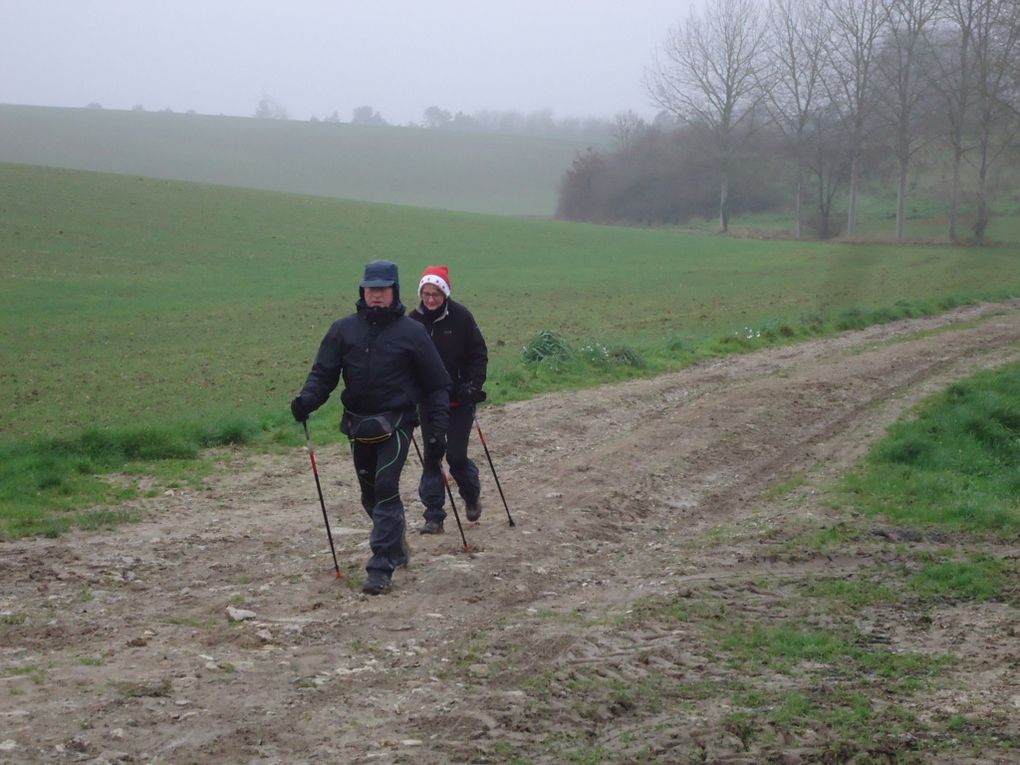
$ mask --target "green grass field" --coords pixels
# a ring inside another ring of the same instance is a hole
[[[322,123],[147,112],[0,105],[0,161],[145,176],[436,208],[511,215],[553,216],[560,181],[578,151],[583,151],[591,142],[529,136]]]
[[[413,296],[419,274],[427,264],[448,263],[456,296],[474,310],[492,350],[492,397],[503,401],[557,386],[521,363],[520,348],[540,330],[552,329],[573,342],[625,343],[645,355],[648,373],[690,362],[687,353],[715,339],[753,337],[763,329],[845,319],[858,323],[867,312],[911,304],[916,311],[979,297],[999,297],[1020,292],[1020,263],[1013,248],[904,247],[756,241],[434,211],[109,175],[5,165],[0,166],[1,246],[5,276],[0,291],[4,356],[0,392],[10,404],[0,415],[0,436],[18,439],[72,434],[87,426],[119,427],[281,412],[305,376],[318,343],[331,321],[352,310],[363,262],[376,258],[394,259],[401,267],[406,292]]]
[[[970,300],[1020,294],[1020,264],[1015,247],[967,248],[816,243],[744,239],[440,211],[2,163],[0,170],[0,248],[4,277],[0,284],[0,311],[3,357],[0,367],[0,458],[12,467],[1,479],[0,504],[22,507],[28,487],[38,487],[37,501],[60,509],[115,498],[117,493],[90,476],[161,457],[188,460],[203,446],[248,441],[260,432],[291,443],[299,438],[289,419],[288,402],[302,384],[322,335],[334,319],[352,311],[364,261],[391,258],[401,266],[405,296],[411,296],[426,264],[450,265],[455,297],[474,310],[491,349],[489,396],[495,402],[680,368],[696,359],[943,309]],[[521,350],[542,332],[571,347],[569,358],[527,363]],[[334,399],[312,420],[317,438],[334,437],[339,408]]]

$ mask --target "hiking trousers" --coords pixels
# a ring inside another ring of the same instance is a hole
[[[450,473],[457,485],[459,494],[466,504],[473,504],[478,501],[480,494],[480,482],[478,467],[467,455],[469,438],[474,420],[475,406],[472,402],[450,408],[446,458],[450,468]],[[446,497],[440,462],[426,459],[419,485],[419,496],[425,508],[424,520],[442,522],[446,517],[444,506]],[[427,445],[430,435],[430,426],[422,419],[422,438]]]
[[[407,457],[411,437],[412,427],[404,426],[394,430],[391,437],[379,444],[368,444],[352,441],[352,455],[360,487],[362,505],[372,521],[370,544],[372,555],[366,567],[368,571],[380,571],[390,577],[402,555],[402,542],[405,532],[405,513],[399,492],[400,475]]]

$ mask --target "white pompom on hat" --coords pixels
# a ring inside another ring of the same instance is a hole
[[[444,265],[442,266],[430,266],[426,268],[419,282],[418,293],[420,297],[423,286],[430,284],[438,288],[448,299],[451,294],[451,290],[448,267]]]

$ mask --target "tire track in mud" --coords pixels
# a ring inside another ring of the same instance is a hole
[[[557,762],[544,741],[615,724],[639,737],[656,723],[584,709],[564,689],[584,680],[603,690],[615,680],[670,674],[722,683],[726,674],[697,652],[685,626],[603,621],[667,593],[682,605],[706,601],[760,616],[789,600],[787,589],[813,570],[846,571],[861,565],[856,558],[775,560],[763,542],[790,533],[826,511],[814,504],[810,487],[843,472],[898,415],[923,396],[974,371],[1019,357],[1020,303],[981,306],[707,363],[676,374],[484,409],[479,415],[518,528],[510,531],[483,454],[474,455],[484,476],[486,507],[482,522],[464,528],[478,554],[465,557],[451,517],[444,537],[411,539],[416,554],[391,596],[372,600],[335,581],[304,453],[251,459],[253,465],[217,475],[206,490],[180,492],[143,503],[148,519],[112,532],[0,544],[0,576],[6,584],[0,609],[25,616],[23,623],[6,625],[0,659],[5,677],[25,666],[48,665],[48,684],[36,689],[16,678],[0,704],[15,762],[69,762],[113,752],[126,761],[181,762],[409,762],[500,761],[500,741],[539,762]],[[331,446],[318,455],[342,565],[355,577],[367,554],[367,529],[343,449]],[[705,710],[684,728],[654,740],[659,754],[698,751],[698,732],[718,710]],[[539,713],[521,683],[552,675],[553,715]],[[411,523],[417,522],[416,469],[409,463],[403,488]],[[769,499],[768,489],[792,476],[803,476],[804,485],[782,499]],[[223,612],[231,604],[257,612],[252,622],[228,623]],[[103,656],[102,667],[81,664],[88,656]]]

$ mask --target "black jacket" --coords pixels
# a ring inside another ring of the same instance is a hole
[[[447,299],[437,317],[433,321],[421,304],[409,315],[412,319],[421,323],[431,337],[453,384],[453,399],[460,386],[470,382],[478,391],[482,389],[486,379],[488,355],[486,343],[471,312],[460,303]]]
[[[450,379],[436,350],[421,326],[404,315],[405,308],[398,300],[387,309],[370,309],[359,299],[356,313],[334,322],[320,345],[315,361],[300,395],[307,411],[313,411],[325,403],[342,378],[344,383],[341,401],[346,411],[358,414],[377,414],[392,412],[404,415],[402,422],[416,422],[415,408],[419,403],[428,414],[431,426],[436,430],[447,431]]]

